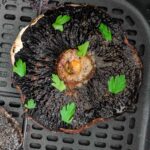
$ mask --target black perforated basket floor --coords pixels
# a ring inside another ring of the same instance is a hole
[[[25,120],[23,125],[22,113],[23,113],[19,99],[19,95],[16,91],[11,82],[11,71],[10,58],[9,53],[11,45],[20,29],[30,22],[37,14],[37,12],[33,11],[25,1],[27,0],[0,0],[0,69],[0,106],[4,106],[20,123],[24,128],[25,132],[24,133],[25,137],[24,144],[24,150],[149,150],[150,148],[150,30],[148,24],[144,18],[138,10],[132,5],[125,0],[69,0],[72,2],[82,3],[86,3],[99,6],[106,10],[113,17],[118,19],[122,21],[124,29],[127,31],[129,40],[131,44],[135,45],[143,61],[144,67],[144,72],[143,83],[139,95],[138,101],[135,109],[128,112],[116,118],[103,123],[99,123],[88,130],[80,134],[73,135],[61,133],[50,132],[45,129],[41,128],[29,120]],[[150,1],[148,6],[146,5],[147,9],[143,12],[149,15],[146,16],[149,17],[149,22],[150,22]],[[66,1],[60,0],[60,2],[69,2],[70,1],[65,0]],[[54,4],[55,6],[55,2],[50,2]]]

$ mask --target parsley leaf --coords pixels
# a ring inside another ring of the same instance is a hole
[[[59,30],[59,31],[63,32],[63,25],[57,24],[54,23],[53,26],[55,30]]]
[[[99,27],[98,27],[100,32],[101,32],[104,39],[108,41],[112,41],[112,35],[111,31],[109,27],[103,23],[100,23]]]
[[[80,57],[82,57],[86,55],[90,44],[89,41],[86,41],[86,42],[79,46],[78,47],[77,55]]]
[[[26,74],[26,63],[21,60],[20,58],[15,64],[13,67],[13,72],[14,72],[20,76],[20,77],[24,77]]]
[[[24,108],[30,109],[34,109],[36,107],[36,103],[35,100],[31,99],[29,99],[27,103],[28,104],[23,105],[26,107]]]
[[[66,84],[65,86],[64,81],[60,80],[61,79],[57,76],[59,75],[52,74],[52,78],[51,78],[53,82],[51,85],[55,87],[57,89],[62,92],[62,91],[66,90]]]
[[[70,21],[71,17],[67,15],[59,15],[56,19],[55,21],[52,25],[55,30],[59,30],[59,31],[63,32],[64,28],[63,27],[64,24]]]
[[[67,15],[59,15],[56,19],[55,23],[63,25],[64,24],[68,22],[69,20],[70,22],[71,17]]]
[[[73,101],[72,103],[68,103],[67,105],[63,106],[63,107],[60,112],[62,121],[63,121],[69,124],[72,122],[76,109],[76,105]]]
[[[126,80],[125,75],[119,75],[115,76],[111,76],[108,82],[108,88],[109,92],[114,93],[112,94],[117,94],[123,91],[126,87]]]

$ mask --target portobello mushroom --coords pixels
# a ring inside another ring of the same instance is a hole
[[[126,111],[130,108],[134,107],[142,80],[142,63],[135,48],[130,44],[129,44],[127,36],[123,29],[121,24],[118,20],[114,19],[99,7],[69,4],[71,5],[63,6],[48,11],[34,20],[27,26],[21,30],[11,49],[11,59],[13,67],[16,66],[19,59],[26,64],[26,73],[21,78],[15,71],[12,78],[13,82],[19,90],[21,94],[21,99],[22,103],[27,104],[30,99],[34,100],[36,104],[35,109],[28,109],[28,115],[35,121],[47,129],[55,131],[62,131],[68,133],[78,133],[96,123],[118,115]],[[63,16],[68,16],[71,18],[65,23],[60,23],[57,19],[63,18]],[[59,82],[59,86],[56,86],[53,80],[54,74]],[[64,90],[59,87],[63,83]],[[81,51],[82,55],[87,50],[84,56],[79,55]],[[63,119],[63,114],[65,119],[68,116],[68,121]],[[87,41],[89,45],[85,45]],[[123,88],[121,90],[116,88]]]

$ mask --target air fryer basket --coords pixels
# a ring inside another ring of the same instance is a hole
[[[100,150],[98,149],[107,150],[150,150],[150,130],[148,127],[150,124],[149,118],[150,114],[150,69],[150,30],[148,24],[144,18],[138,10],[132,5],[125,0],[60,0],[60,3],[50,1],[50,6],[60,5],[59,4],[64,2],[85,3],[93,5],[97,5],[101,7],[106,10],[111,16],[120,20],[123,24],[124,29],[127,31],[129,40],[131,44],[135,45],[143,61],[144,67],[144,72],[143,83],[139,95],[135,109],[130,110],[126,113],[116,118],[103,123],[100,123],[96,125],[82,133],[73,135],[61,133],[50,132],[40,127],[28,119],[24,120],[25,123],[23,124],[23,113],[19,99],[19,95],[16,90],[13,86],[11,80],[12,69],[11,69],[9,52],[11,45],[20,29],[30,22],[37,14],[37,12],[31,9],[29,5],[26,2],[26,0],[1,0],[0,5],[0,34],[1,32],[0,41],[0,105],[4,107],[23,125],[24,131],[25,138],[24,145],[24,150],[93,150]],[[148,8],[146,12],[150,11]]]

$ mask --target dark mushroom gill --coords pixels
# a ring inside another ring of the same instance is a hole
[[[77,129],[83,126],[97,118],[107,118],[115,116],[127,110],[127,109],[135,104],[142,77],[142,72],[141,63],[136,62],[138,57],[134,48],[128,44],[125,40],[126,35],[121,27],[121,23],[107,15],[104,11],[97,7],[88,6],[82,7],[68,7],[63,7],[56,10],[50,10],[46,12],[44,17],[39,20],[36,24],[27,28],[22,37],[23,47],[15,56],[16,60],[20,58],[27,63],[27,75],[22,78],[15,74],[13,76],[13,81],[20,89],[26,100],[32,98],[36,100],[37,104],[37,108],[28,112],[31,117],[36,121],[48,129],[57,131],[61,128],[72,129]],[[75,93],[72,96],[68,95],[64,92],[59,92],[58,90],[51,86],[51,78],[52,73],[57,73],[57,68],[56,66],[57,60],[62,53],[67,50],[77,48],[77,46],[85,42],[89,40],[90,44],[89,52],[93,53],[94,55],[96,67],[93,76],[89,79],[87,83],[82,86],[75,89]],[[127,86],[123,92],[115,95],[108,92],[107,83],[110,77],[120,74],[125,74],[127,82]],[[77,104],[77,109],[74,117],[72,123],[68,125],[61,121],[60,112],[61,106],[73,101]],[[65,15],[70,15],[72,20],[64,25],[64,32],[57,31],[53,29],[52,24],[60,14]],[[104,40],[101,34],[98,30],[98,26],[101,22],[105,23],[111,29],[113,37],[112,43]]]

